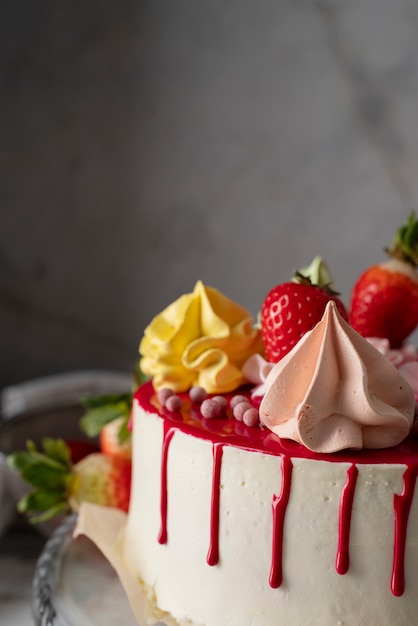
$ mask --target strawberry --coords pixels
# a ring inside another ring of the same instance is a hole
[[[82,502],[89,502],[117,508],[128,512],[129,505],[131,478],[131,462],[125,459],[113,457],[100,453],[95,453],[87,456],[72,468],[71,481],[68,492],[68,501],[72,509],[77,510]]]
[[[89,441],[76,439],[72,440],[66,440],[66,443],[70,450],[70,454],[72,463],[75,464],[89,454],[99,451],[99,447],[95,444]]]
[[[344,305],[335,292],[331,289],[332,281],[328,268],[320,257],[316,257],[309,267],[296,273],[294,281],[280,284],[273,288],[265,298],[261,311],[261,327],[267,359],[271,362],[277,362],[288,353],[307,331],[311,330],[321,320],[327,304],[330,300],[334,300],[341,315],[347,320],[347,313]]]
[[[116,394],[96,397],[88,397],[83,400],[83,404],[86,410],[80,421],[81,430],[89,437],[99,437],[101,451],[106,454],[127,459],[131,459],[131,434],[129,428],[129,423],[132,401],[132,394]]]
[[[102,428],[99,435],[101,453],[129,460],[132,458],[132,442],[129,431],[127,437],[122,436],[127,427],[125,416],[121,416],[111,421]]]
[[[385,262],[370,267],[363,272],[354,285],[351,296],[349,322],[363,337],[376,337],[388,339],[392,348],[398,348],[402,343],[415,329],[418,323],[418,274],[416,269],[418,262],[418,222],[413,212],[404,225],[397,230],[393,238],[390,248],[386,251],[390,258]]]
[[[98,452],[89,454],[75,464],[71,460],[71,449],[62,439],[45,438],[42,443],[43,450],[39,451],[34,443],[29,440],[26,451],[15,452],[7,457],[9,466],[21,474],[22,478],[34,489],[22,497],[18,504],[18,510],[28,515],[31,522],[43,522],[57,515],[67,514],[79,508],[80,503],[86,501],[105,506],[114,507],[127,511],[129,506],[131,475],[131,462],[126,460],[112,457]]]

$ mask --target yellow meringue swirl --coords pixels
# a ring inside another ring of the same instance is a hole
[[[195,385],[201,386],[209,393],[225,393],[235,389],[246,381],[242,373],[242,367],[247,358],[253,353],[263,353],[263,345],[260,330],[254,327],[252,318],[246,309],[235,303],[213,288],[205,286],[202,282],[198,281],[193,292],[182,296],[154,318],[145,330],[139,349],[142,358],[140,363],[142,371],[153,378],[153,384],[156,391],[166,386],[177,392],[185,391]]]

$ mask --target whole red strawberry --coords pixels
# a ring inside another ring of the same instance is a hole
[[[334,300],[341,315],[347,320],[348,316],[344,305],[331,288],[332,281],[327,266],[320,257],[316,257],[309,267],[297,273],[293,282],[280,283],[270,291],[264,301],[261,311],[261,327],[267,359],[271,362],[277,362],[288,353],[307,331],[311,330],[321,320],[327,304],[330,300]]]
[[[412,213],[405,224],[396,231],[391,246],[387,251],[390,257],[389,261],[369,267],[357,280],[352,290],[349,321],[355,330],[365,337],[373,337],[388,338],[392,348],[398,348],[402,343],[416,328],[418,323],[418,274],[416,270],[418,262],[418,224],[415,214]]]
[[[129,506],[131,477],[131,461],[114,457],[97,452],[90,453],[81,460],[74,464],[71,458],[71,448],[61,439],[43,438],[41,451],[32,441],[27,442],[27,450],[15,452],[7,457],[8,463],[12,469],[16,470],[33,489],[23,496],[18,504],[19,511],[28,515],[31,522],[43,522],[57,515],[62,515],[78,509],[83,501],[121,509],[127,511]]]

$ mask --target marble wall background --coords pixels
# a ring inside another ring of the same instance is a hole
[[[182,293],[190,291],[199,277],[256,313],[267,290],[319,254],[326,258],[346,302],[353,282],[364,266],[384,259],[382,251],[397,226],[418,203],[418,4],[413,0],[195,0],[103,0],[89,3],[82,0],[7,0],[0,4],[0,207],[0,386],[62,371],[96,368],[128,371],[133,364],[142,330],[153,315]]]

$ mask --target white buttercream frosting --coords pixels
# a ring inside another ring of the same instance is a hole
[[[297,441],[313,451],[329,453],[344,449],[381,448],[391,447],[401,442],[409,433],[413,422],[415,402],[413,391],[408,383],[388,359],[363,338],[340,316],[334,303],[330,301],[321,321],[301,339],[293,349],[273,367],[265,382],[265,394],[260,406],[260,421],[279,436]]]
[[[295,626],[357,626],[361,625],[398,626],[416,623],[416,601],[418,591],[418,497],[412,499],[405,545],[406,591],[402,597],[394,596],[390,588],[394,556],[394,497],[405,489],[404,476],[409,464],[388,462],[375,464],[367,461],[368,454],[355,456],[366,462],[357,464],[358,475],[351,514],[349,545],[349,569],[345,575],[338,574],[335,565],[340,532],[341,502],[353,464],[349,456],[329,455],[330,462],[290,456],[292,470],[289,502],[286,508],[283,544],[283,585],[272,589],[268,580],[273,555],[272,504],[283,491],[283,460],[287,455],[253,451],[225,442],[222,459],[219,519],[219,565],[210,566],[207,561],[213,488],[214,457],[212,441],[177,431],[171,439],[167,472],[169,506],[167,519],[168,541],[161,545],[157,539],[161,523],[161,477],[165,423],[159,415],[135,400],[133,406],[134,479],[131,506],[122,542],[125,563],[134,578],[147,588],[160,609],[171,613],[179,625],[230,626],[269,626],[280,624]]]

